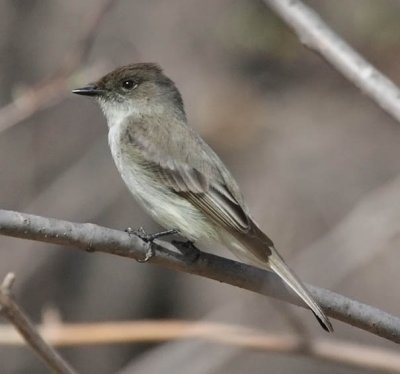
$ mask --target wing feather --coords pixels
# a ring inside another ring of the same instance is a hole
[[[178,194],[188,199],[194,205],[215,221],[229,229],[245,233],[249,228],[249,221],[247,215],[243,210],[239,204],[225,186],[219,182],[214,181],[210,181],[200,172],[197,169],[188,167],[188,165],[179,165],[172,168],[168,167],[163,167],[159,164],[153,166],[166,184],[169,187]]]
[[[230,231],[244,234],[248,232],[252,225],[238,188],[233,179],[211,148],[188,127],[183,128],[182,131],[190,131],[189,136],[172,139],[165,133],[166,142],[173,140],[174,144],[169,146],[165,143],[156,146],[157,142],[151,141],[151,134],[148,129],[138,124],[134,129],[130,126],[126,129],[132,151],[136,151],[136,157],[140,157],[145,168],[158,175],[160,181],[177,194],[186,198],[201,211],[210,218]]]

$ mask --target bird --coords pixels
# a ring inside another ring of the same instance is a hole
[[[272,241],[259,227],[251,215],[236,181],[221,159],[188,123],[182,97],[174,82],[166,75],[157,63],[133,63],[113,70],[95,82],[71,91],[76,94],[94,97],[100,106],[106,118],[108,127],[108,143],[116,166],[124,182],[136,200],[153,219],[166,229],[172,231],[176,230],[180,235],[193,242],[204,239],[221,243],[237,257],[245,262],[276,273],[290,290],[296,294],[311,310],[324,330],[333,332],[332,324],[325,313],[306,287],[288,266],[276,249]]]

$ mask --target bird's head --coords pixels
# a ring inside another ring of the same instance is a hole
[[[133,115],[142,116],[165,111],[171,109],[184,115],[184,110],[181,96],[173,81],[164,75],[163,71],[157,64],[149,63],[136,63],[118,68],[104,76],[94,83],[89,84],[81,88],[72,91],[76,94],[90,96],[97,99],[107,118],[110,126],[113,125],[112,121],[127,115]]]

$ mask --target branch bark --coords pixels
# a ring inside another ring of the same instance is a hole
[[[0,234],[10,236],[62,245],[71,246],[90,252],[102,252],[139,260],[144,258],[149,249],[149,244],[134,236],[130,236],[123,232],[88,223],[81,224],[5,210],[0,210]],[[168,243],[156,240],[152,245],[155,255],[149,262],[171,269],[201,276],[282,300],[304,307],[298,299],[287,291],[280,279],[272,273],[214,255],[200,252],[195,256],[185,255],[185,248],[179,245],[175,247]],[[394,342],[400,344],[400,318],[394,316],[371,306],[364,304],[328,290],[308,285],[311,292],[329,316]]]
[[[367,61],[336,33],[309,7],[298,0],[264,0],[264,2],[279,15],[282,19],[295,33],[303,44],[312,50],[318,53],[337,70],[360,89],[384,110],[400,123],[400,89],[389,79]]]

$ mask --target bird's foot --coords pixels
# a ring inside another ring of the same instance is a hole
[[[179,233],[179,231],[175,229],[172,229],[158,232],[150,234],[147,234],[143,228],[143,226],[136,230],[133,230],[133,229],[129,227],[124,231],[127,232],[129,236],[133,235],[137,236],[141,239],[146,242],[153,242],[154,240],[164,236],[175,235]]]
[[[143,263],[148,262],[155,255],[155,251],[152,245],[153,241],[158,238],[165,236],[178,234],[178,230],[175,229],[167,230],[151,234],[147,234],[143,228],[143,226],[136,230],[131,229],[133,228],[128,227],[125,231],[130,236],[134,235],[138,237],[148,244],[148,248],[145,256],[143,259],[139,259],[137,260],[138,262]]]

